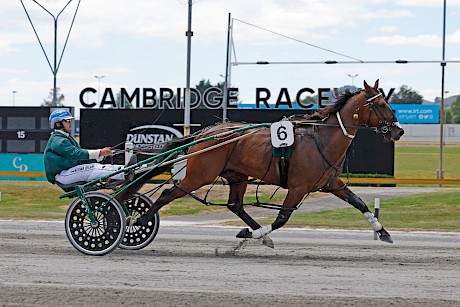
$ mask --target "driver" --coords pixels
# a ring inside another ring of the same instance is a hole
[[[70,134],[72,129],[72,121],[74,118],[67,110],[55,110],[49,117],[49,126],[54,130],[51,134],[44,152],[44,161],[47,180],[52,183],[67,185],[79,182],[88,182],[102,177],[116,171],[123,169],[123,165],[100,164],[104,157],[113,155],[111,148],[107,147],[100,149],[91,150],[82,148]],[[122,172],[109,178],[116,180],[125,180],[125,174]]]

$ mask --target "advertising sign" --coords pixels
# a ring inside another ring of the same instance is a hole
[[[391,108],[395,111],[396,116],[398,120],[401,124],[435,124],[439,123],[439,105],[407,104],[390,104]]]
[[[39,181],[45,180],[45,173],[42,154],[1,154],[0,157],[1,166],[0,169],[0,180],[41,180]]]
[[[129,130],[126,136],[126,142],[130,142],[134,144],[134,148],[153,149],[155,150],[160,149],[164,146],[165,143],[170,141],[175,138],[179,138],[183,136],[181,132],[174,128],[162,125],[140,125]]]

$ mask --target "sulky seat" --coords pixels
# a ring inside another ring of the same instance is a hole
[[[82,185],[86,183],[87,182],[81,181],[79,182],[68,184],[64,184],[57,182],[56,181],[56,185],[60,187],[63,191],[68,192],[74,191],[76,186],[78,185]]]

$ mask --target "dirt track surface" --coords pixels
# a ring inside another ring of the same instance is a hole
[[[343,231],[300,229],[285,229],[274,232],[271,236],[275,243],[275,250],[266,247],[256,240],[247,241],[241,245],[241,240],[234,238],[239,228],[196,225],[172,221],[164,221],[157,237],[149,246],[139,251],[116,250],[107,256],[99,257],[84,256],[72,248],[65,235],[63,222],[0,221],[0,306],[119,306],[123,305],[146,306],[318,306],[460,306],[460,233],[392,232],[394,245],[373,240],[371,231]]]

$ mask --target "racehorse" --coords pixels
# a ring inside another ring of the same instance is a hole
[[[372,88],[364,80],[364,89],[355,93],[347,92],[340,96],[335,103],[317,111],[311,115],[295,116],[288,118],[294,125],[294,142],[288,170],[286,186],[288,193],[273,224],[262,226],[257,222],[244,210],[243,199],[247,186],[249,177],[257,178],[268,184],[280,186],[280,178],[279,157],[273,157],[270,131],[265,128],[256,128],[232,133],[194,145],[189,148],[185,178],[177,185],[163,191],[147,212],[135,221],[134,225],[145,225],[161,207],[202,187],[213,182],[219,176],[225,178],[230,187],[227,207],[245,222],[250,228],[243,228],[236,237],[243,238],[267,238],[267,245],[274,247],[267,235],[271,232],[284,226],[288,221],[292,213],[308,193],[316,191],[329,192],[350,204],[361,212],[382,241],[392,243],[391,237],[361,198],[354,194],[339,177],[342,171],[347,150],[359,129],[365,127],[370,128],[379,133],[388,141],[398,141],[404,132],[395,115],[379,91],[377,80]],[[223,131],[233,131],[242,124],[227,122],[209,128],[197,136],[174,140],[166,146],[164,150],[175,148],[190,141],[218,134]],[[145,178],[116,198],[126,199],[132,193],[137,190],[149,179]],[[159,167],[149,178],[163,172],[164,168]]]

